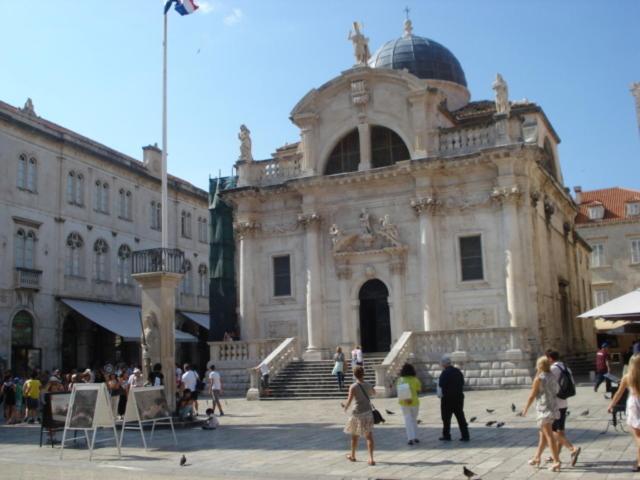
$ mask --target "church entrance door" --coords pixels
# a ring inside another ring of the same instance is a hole
[[[363,352],[384,352],[389,351],[391,340],[390,315],[389,311],[388,298],[389,293],[387,288],[383,282],[377,279],[373,279],[366,282],[361,288],[359,294],[360,306],[359,310],[360,320],[360,330],[361,344]]]

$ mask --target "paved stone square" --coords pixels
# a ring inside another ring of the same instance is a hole
[[[380,410],[390,409],[395,415],[384,414],[388,422],[375,430],[377,466],[367,466],[365,446],[362,441],[357,464],[346,461],[348,437],[342,431],[345,416],[336,400],[247,402],[243,399],[228,399],[220,427],[216,431],[190,430],[177,431],[179,446],[174,448],[169,431],[158,432],[148,451],[143,450],[138,432],[127,432],[122,449],[122,458],[118,459],[113,443],[107,441],[95,450],[93,462],[88,462],[88,451],[83,447],[65,449],[63,461],[59,460],[60,447],[38,447],[39,426],[0,426],[0,479],[63,479],[100,480],[215,478],[232,479],[266,478],[291,479],[300,478],[313,479],[365,478],[388,479],[464,479],[461,466],[466,465],[484,479],[560,478],[573,479],[617,479],[640,478],[630,471],[635,457],[634,445],[629,434],[611,431],[602,435],[607,423],[607,399],[584,385],[570,402],[570,414],[567,425],[569,438],[583,449],[578,465],[571,469],[565,462],[559,475],[527,466],[537,440],[537,430],[533,414],[525,418],[516,417],[510,408],[512,401],[521,409],[529,390],[472,391],[466,394],[466,415],[477,419],[471,426],[472,441],[466,445],[458,442],[454,419],[454,441],[447,443],[439,442],[440,427],[438,399],[431,393],[421,399],[420,446],[407,446],[403,423],[396,399],[379,399],[374,402]],[[485,427],[488,420],[505,421],[504,428]],[[179,467],[178,462],[182,453],[187,454],[188,466]],[[561,458],[568,463],[569,455],[565,452]],[[589,416],[579,415],[588,408]],[[487,408],[496,410],[493,414],[486,413]],[[107,433],[99,435],[108,440]]]

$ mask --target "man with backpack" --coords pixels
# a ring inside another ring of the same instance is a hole
[[[559,385],[559,390],[557,396],[557,403],[560,413],[560,417],[553,422],[552,429],[560,450],[564,445],[571,453],[571,465],[575,466],[582,448],[573,445],[567,438],[565,434],[565,424],[568,407],[567,399],[575,395],[576,392],[575,385],[571,371],[563,362],[559,361],[559,353],[554,350],[547,350],[545,353],[551,364],[551,373],[556,379]]]

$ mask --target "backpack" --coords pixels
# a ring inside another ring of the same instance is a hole
[[[562,399],[566,399],[572,397],[576,395],[576,391],[575,384],[573,380],[572,376],[568,368],[564,368],[557,365],[561,373],[561,374],[558,380],[559,388],[557,395],[558,398]]]

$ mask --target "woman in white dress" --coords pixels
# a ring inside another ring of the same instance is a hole
[[[637,451],[637,457],[635,466],[632,470],[635,472],[640,472],[640,354],[634,354],[629,361],[629,367],[627,372],[624,376],[608,408],[609,413],[611,414],[628,387],[629,391],[626,406],[626,422],[636,443]]]
[[[549,445],[552,455],[553,463],[548,469],[555,472],[560,471],[561,462],[560,464],[558,446],[552,431],[552,424],[560,415],[556,400],[559,387],[558,383],[550,370],[551,364],[549,360],[546,356],[538,357],[536,364],[536,375],[532,385],[529,398],[525,407],[522,412],[522,416],[526,416],[528,410],[535,399],[536,405],[536,418],[539,429],[540,427],[538,448],[534,456],[529,462],[530,465],[539,467],[541,456],[546,446]]]

